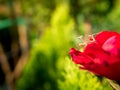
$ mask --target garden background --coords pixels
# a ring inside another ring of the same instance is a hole
[[[0,25],[0,29],[2,30],[6,27],[11,26],[11,21],[6,21],[7,23],[3,23],[3,17],[9,18],[12,17],[12,22],[17,21],[18,19],[18,23],[12,23],[13,27],[18,26],[19,22],[22,27],[23,25],[25,29],[21,28],[19,30],[24,31],[25,30],[27,34],[26,35],[27,39],[23,38],[19,43],[23,46],[22,51],[26,51],[22,55],[26,55],[27,50],[27,57],[23,57],[23,58],[17,68],[15,73],[12,74],[14,78],[12,84],[6,81],[10,79],[6,79],[4,83],[1,84],[0,90],[15,90],[13,89],[20,90],[113,90],[106,80],[106,79],[102,77],[96,76],[89,72],[81,70],[73,63],[69,55],[69,51],[71,47],[75,47],[80,50],[79,43],[83,42],[77,37],[84,36],[84,40],[91,34],[95,34],[103,30],[120,31],[120,0],[0,0],[0,6],[6,5],[11,10],[12,14],[10,17],[6,11],[4,11],[8,9],[2,9],[0,15],[1,20]],[[17,7],[12,6],[15,1],[20,6],[18,10]],[[18,12],[14,14],[14,8]],[[18,69],[21,67],[22,67],[21,71]],[[26,43],[27,41],[27,45],[22,43]],[[15,28],[11,28],[13,29],[18,30]],[[1,76],[3,74],[0,72]],[[26,47],[29,48],[26,50]],[[1,66],[2,68],[2,64],[0,64]],[[20,14],[19,12],[20,9]],[[20,21],[19,19],[20,16]]]

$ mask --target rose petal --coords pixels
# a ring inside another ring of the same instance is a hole
[[[103,31],[101,32],[95,36],[95,38],[96,42],[97,42],[102,45],[103,45],[106,40],[111,37],[116,35],[120,35],[116,32],[110,31]]]
[[[119,52],[118,51],[119,47],[120,49],[120,37],[118,35],[116,36],[117,35],[113,36],[107,39],[103,45],[102,47],[103,49],[104,50],[108,52],[117,56]]]
[[[113,36],[111,37],[107,40],[105,42],[102,47],[103,49],[104,50],[111,53],[112,54],[117,55],[117,49],[118,49],[116,40],[116,36]]]
[[[81,52],[76,50],[73,48],[72,47],[69,53],[71,55],[72,59],[76,64],[80,64],[83,65],[92,63],[93,61],[90,57],[86,55]]]

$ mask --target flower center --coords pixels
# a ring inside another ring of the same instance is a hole
[[[84,38],[86,37],[80,36],[77,38],[80,40],[79,47],[84,47],[89,43],[95,42],[94,34],[90,35],[86,38],[88,39]]]

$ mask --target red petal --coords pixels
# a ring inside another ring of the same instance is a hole
[[[100,44],[102,45],[107,39],[113,36],[118,35],[120,35],[116,32],[110,31],[103,31],[101,32],[95,36],[95,40]]]
[[[112,54],[117,56],[119,52],[118,51],[119,47],[120,49],[120,36],[116,35],[118,36],[113,36],[107,39],[103,45],[102,47],[103,49],[104,50]]]
[[[78,51],[73,48],[72,47],[69,53],[71,55],[72,59],[76,64],[80,64],[83,65],[92,63],[93,60],[88,56],[79,51]]]
[[[111,65],[107,67],[101,65],[97,65],[97,64],[93,66],[96,68],[92,68],[91,70],[88,70],[98,75],[103,76],[110,79],[115,80],[120,80],[120,71],[119,73],[120,69],[119,66],[120,68],[120,62],[115,62],[117,63],[114,63]]]
[[[114,62],[116,62],[117,59],[115,58],[114,57],[114,56],[109,53],[104,51],[97,43],[91,43],[87,45],[83,53],[88,56],[92,58],[94,63],[101,64],[103,64],[105,66],[108,64],[110,64]],[[113,58],[116,60],[112,60]]]
[[[117,46],[116,36],[113,36],[111,37],[107,40],[105,42],[102,47],[103,49],[104,50],[111,53],[112,54],[117,55],[118,52],[117,51],[118,47]]]

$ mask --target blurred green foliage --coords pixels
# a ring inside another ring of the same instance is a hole
[[[64,3],[68,4],[70,11],[69,13],[72,18],[73,18],[75,25],[75,30],[79,32],[76,33],[80,34],[82,30],[81,29],[83,23],[87,21],[88,22],[92,25],[92,32],[95,33],[104,29],[110,30],[114,30],[119,31],[120,25],[119,26],[120,19],[119,21],[120,13],[119,11],[120,7],[120,0],[29,0],[29,2],[25,0],[21,0],[23,12],[23,14],[26,18],[28,23],[28,29],[32,30],[31,31],[30,35],[31,37],[31,39],[35,39],[40,35],[46,30],[46,27],[50,26],[50,22],[52,15],[54,11],[58,6],[60,4],[64,4]]]
[[[78,42],[77,39],[77,31],[75,31],[76,23],[70,13],[71,12],[68,3],[64,3],[60,4],[57,4],[57,5],[54,11],[51,15],[49,26],[45,27],[45,30],[41,35],[39,39],[34,39],[30,55],[30,59],[25,67],[23,71],[20,79],[16,82],[16,86],[17,90],[112,90],[112,89],[104,79],[103,80],[101,83],[100,81],[96,76],[85,71],[79,70],[77,66],[73,63],[68,54],[69,50],[71,47],[75,47]],[[82,31],[84,32],[82,26],[79,26],[80,30],[79,33],[80,35]],[[81,21],[79,21],[81,24],[82,25],[83,21],[82,19]],[[80,18],[82,18],[81,15]],[[55,0],[57,1],[59,0]]]
[[[23,76],[20,81],[18,86],[24,85],[21,87],[17,89],[20,90],[26,90],[26,89],[30,90],[34,90],[38,88],[41,90],[58,90],[57,82],[56,82],[59,75],[56,74],[59,72],[57,68],[58,59],[61,57],[65,57],[68,52],[70,47],[70,44],[73,44],[72,37],[75,35],[71,36],[69,35],[74,34],[73,31],[74,24],[70,18],[67,12],[66,13],[67,8],[67,6],[65,10],[64,9],[65,7],[59,7],[60,12],[59,11],[55,12],[51,21],[51,27],[48,28],[41,38],[39,42],[38,41],[34,43],[33,48],[31,52],[31,59],[28,63],[28,64],[25,69],[23,73]],[[61,15],[59,16],[55,15],[58,13],[61,13]],[[63,17],[61,17],[62,14]],[[68,16],[68,18],[65,17]],[[55,23],[55,27],[54,25]],[[28,76],[29,75],[31,76]]]

